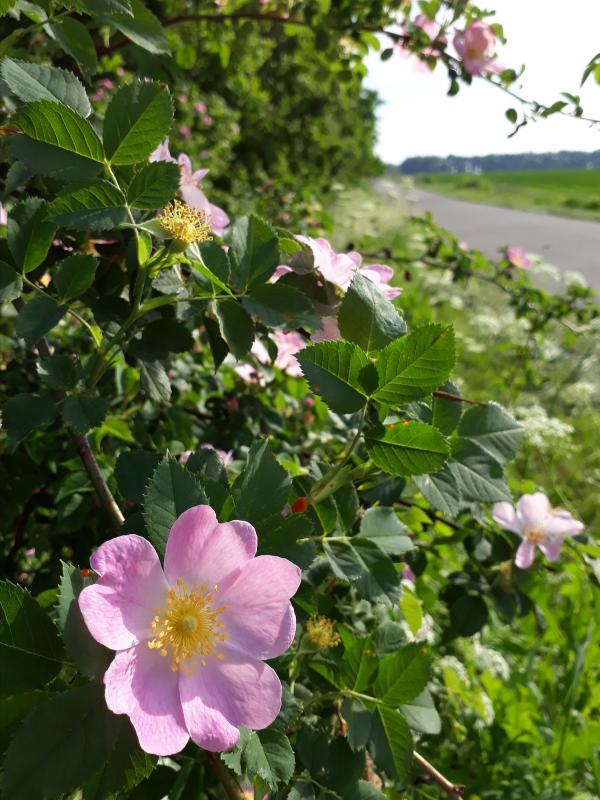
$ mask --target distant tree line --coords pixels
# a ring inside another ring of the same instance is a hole
[[[452,155],[447,157],[430,156],[412,157],[397,165],[388,165],[388,173],[410,175],[425,173],[447,173],[454,174],[517,170],[576,169],[585,169],[600,168],[600,150],[592,152],[568,151],[549,153],[494,154],[485,156],[461,157]]]

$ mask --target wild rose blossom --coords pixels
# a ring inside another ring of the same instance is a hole
[[[223,467],[227,468],[233,460],[233,450],[226,451],[219,449],[208,443],[202,443],[199,449],[210,449],[217,453],[223,463]],[[185,450],[179,456],[179,463],[186,464],[193,451],[189,450]]]
[[[335,317],[323,317],[321,320],[321,328],[310,336],[313,343],[318,343],[324,341],[338,341],[342,339],[337,320]]]
[[[168,537],[163,571],[157,553],[147,540],[135,534],[120,536],[102,544],[89,561],[99,579],[80,593],[79,606],[92,637],[117,653],[104,676],[106,705],[114,714],[128,714],[143,750],[162,757],[180,752],[191,738],[198,746],[213,752],[228,750],[239,740],[238,725],[260,730],[271,724],[281,708],[281,684],[275,671],[263,661],[280,655],[292,644],[297,623],[290,601],[300,583],[300,568],[282,557],[256,556],[257,539],[254,527],[243,520],[218,523],[213,509],[203,504],[185,511],[175,522]]]
[[[511,245],[506,248],[506,257],[512,266],[521,269],[526,269],[530,268],[532,263],[524,249],[516,245]]]
[[[470,25],[463,31],[458,31],[455,35],[453,41],[454,46],[462,61],[465,71],[474,76],[481,76],[491,72],[501,72],[503,68],[495,54],[497,40],[492,28],[487,24],[481,21],[476,21]]]
[[[299,363],[294,355],[305,347],[307,343],[303,337],[296,331],[285,332],[281,331],[276,331],[269,334],[269,338],[277,345],[277,355],[272,365],[292,377],[301,377],[303,373]],[[264,380],[258,371],[251,364],[241,364],[234,367],[234,371],[244,380],[250,383],[258,383],[264,386]],[[260,363],[265,365],[270,363],[270,357],[267,349],[262,342],[256,339],[250,351]]]
[[[431,47],[427,47],[418,54],[414,52],[401,41],[398,41],[395,46],[398,53],[404,58],[412,62],[414,70],[418,72],[429,72],[430,68],[427,63],[421,56],[426,56],[435,57],[439,56],[441,51],[437,48]],[[413,25],[425,32],[431,42],[437,41],[440,31],[440,27],[434,20],[430,20],[425,14],[419,14],[414,18]],[[445,44],[446,42],[445,37],[440,37],[439,42]],[[407,35],[406,30],[403,34]]]
[[[377,285],[388,299],[392,299],[398,296],[402,290],[388,285],[395,271],[387,265],[362,265],[362,256],[356,251],[345,253],[336,253],[329,242],[323,238],[313,238],[303,235],[295,235],[296,239],[311,249],[315,266],[326,280],[340,288],[343,292],[347,290],[354,276],[358,272]],[[289,265],[279,265],[272,277],[272,281],[276,281],[287,272],[293,271],[293,267]]]
[[[545,554],[549,561],[554,562],[559,558],[561,546],[566,537],[575,536],[583,530],[584,524],[574,519],[570,513],[564,510],[552,508],[546,495],[540,492],[532,494],[524,494],[514,507],[508,502],[497,503],[493,506],[492,517],[500,526],[521,536],[522,541],[516,553],[515,564],[522,569],[527,569],[533,564],[537,547]]]
[[[187,205],[194,210],[206,212],[212,230],[217,236],[222,236],[224,229],[229,225],[230,219],[224,210],[217,206],[210,203],[201,189],[201,181],[205,178],[209,171],[208,169],[193,170],[191,160],[187,154],[181,153],[176,160],[170,153],[168,137],[158,147],[150,156],[149,162],[162,161],[179,164],[180,172],[180,192]]]

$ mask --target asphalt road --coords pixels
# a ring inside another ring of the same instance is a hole
[[[416,189],[406,189],[405,196],[413,214],[418,214],[418,209],[430,211],[436,223],[452,231],[469,246],[480,250],[490,257],[498,257],[500,248],[509,244],[520,245],[526,252],[537,254],[561,271],[575,271],[581,273],[590,285],[600,294],[600,223],[565,218],[465,202]],[[382,193],[387,194],[385,184],[378,187]]]

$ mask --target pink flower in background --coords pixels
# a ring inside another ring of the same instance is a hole
[[[168,137],[158,147],[150,156],[149,161],[165,161],[178,164],[180,169],[180,193],[187,204],[194,209],[206,212],[212,229],[216,235],[222,236],[224,230],[229,224],[229,218],[225,211],[219,207],[210,203],[200,188],[201,182],[208,173],[207,168],[193,171],[190,157],[182,152],[176,160],[170,153]]]
[[[226,751],[239,740],[239,726],[262,730],[273,722],[281,707],[281,685],[277,674],[263,661],[284,653],[294,638],[296,623],[290,600],[300,584],[300,569],[288,560],[272,556],[256,556],[257,534],[250,523],[235,520],[219,524],[211,507],[202,504],[185,511],[173,524],[167,542],[163,571],[156,551],[146,539],[134,534],[120,536],[101,545],[89,561],[100,579],[80,592],[79,605],[88,628],[96,641],[117,652],[104,677],[106,704],[113,713],[129,715],[141,747],[148,753],[165,756],[180,752],[191,738],[199,747],[212,752]]]
[[[413,65],[413,69],[418,72],[430,72],[430,68],[426,61],[421,58],[420,55],[414,52],[401,41],[398,41],[395,46],[397,50],[402,57],[411,61]],[[413,25],[423,30],[432,42],[439,38],[440,28],[438,24],[423,14],[419,14],[414,18]],[[441,52],[438,48],[429,47],[422,50],[422,55],[427,56],[435,57],[439,56]],[[444,44],[447,42],[446,37],[440,37],[439,41]],[[405,36],[407,31],[404,31]]]
[[[305,339],[296,331],[285,332],[276,331],[269,334],[269,338],[277,345],[277,355],[272,365],[292,377],[299,377],[303,374],[299,363],[294,355],[307,345]],[[247,382],[264,384],[264,377],[250,364],[241,364],[234,367],[234,371]],[[268,350],[262,342],[256,339],[250,351],[261,364],[266,365],[270,362]]]
[[[416,576],[410,566],[407,563],[403,568],[401,575],[402,581],[409,581],[414,584],[416,580]]]
[[[201,117],[201,121],[205,126],[209,127],[213,125],[213,119],[210,115],[206,114]]]
[[[462,61],[465,71],[471,75],[480,76],[490,72],[501,72],[503,68],[495,54],[497,40],[492,28],[484,22],[478,21],[468,26],[465,30],[456,33],[453,40],[454,46]]]
[[[189,99],[187,94],[180,94],[177,99],[178,99],[179,102],[183,104],[187,104]]]
[[[3,206],[1,202],[0,205],[0,226],[4,226],[8,224],[8,218],[7,213],[4,207]]]
[[[100,80],[100,84],[104,89],[111,90],[114,88],[114,83],[111,79],[107,78]]]
[[[376,285],[388,299],[392,300],[401,294],[402,288],[387,285],[394,275],[394,270],[390,267],[386,265],[377,265],[377,264],[361,266],[362,262],[362,257],[357,251],[353,251],[348,254],[355,264],[357,271]]]
[[[337,320],[335,317],[323,317],[321,320],[322,327],[311,335],[311,341],[314,343],[318,343],[324,341],[338,341],[342,339]]]
[[[554,562],[559,558],[561,546],[565,538],[579,534],[584,528],[584,524],[576,520],[565,510],[552,508],[547,497],[542,493],[524,494],[514,507],[508,502],[496,503],[493,507],[492,518],[503,528],[518,534],[523,540],[517,551],[515,562],[520,569],[527,569],[533,564],[537,546],[545,554],[549,561]]]
[[[196,102],[194,108],[195,106],[196,111],[201,114],[205,114],[207,111],[207,107],[205,103],[201,101],[197,101],[199,102]]]
[[[179,128],[179,132],[182,137],[188,140],[192,138],[192,133],[190,127],[186,125],[181,125]]]
[[[531,260],[523,249],[516,245],[511,245],[506,248],[506,257],[512,266],[522,269],[526,269],[530,268],[532,263]]]

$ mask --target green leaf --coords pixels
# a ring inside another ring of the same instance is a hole
[[[51,102],[58,102],[68,106],[81,116],[86,117],[90,114],[91,110],[88,98],[85,89],[77,77],[71,72],[64,69],[23,61],[4,58],[1,63],[0,70],[3,79],[13,94],[26,103],[38,100],[47,100]]]
[[[475,444],[492,458],[502,464],[514,457],[518,449],[523,433],[523,427],[501,406],[493,401],[483,405],[473,406],[466,411],[461,420],[457,431],[460,437]]]
[[[441,468],[449,453],[448,443],[439,431],[421,422],[412,421],[406,425],[398,424],[378,438],[372,438],[366,433],[367,449],[370,457],[376,465],[389,474],[401,476],[407,476],[435,472]]]
[[[30,197],[15,206],[8,219],[8,233],[7,240],[9,249],[17,267],[24,273],[30,272],[41,264],[47,255],[56,231],[56,225],[46,220],[48,205],[45,200],[35,197]]]
[[[367,510],[361,522],[360,535],[374,542],[387,554],[393,556],[399,556],[413,549],[414,545],[408,535],[407,529],[400,521],[392,508],[376,507]]]
[[[0,753],[5,753],[11,741],[14,731],[26,716],[46,699],[47,693],[43,691],[32,691],[6,697],[0,699]]]
[[[294,753],[287,737],[284,732],[276,728],[269,728],[256,732],[240,727],[240,740],[232,751],[221,754],[222,760],[239,775],[244,771],[251,775],[258,775],[268,786],[274,792],[280,784],[288,782],[294,773],[295,763]]]
[[[390,558],[373,542],[361,537],[355,536],[345,541],[328,541],[323,545],[325,553],[329,559],[332,570],[338,578],[355,583],[359,593],[374,602],[382,602],[389,604],[397,599],[399,595],[399,576]]]
[[[119,490],[126,499],[136,503],[142,503],[146,485],[155,471],[161,459],[159,453],[143,450],[121,451],[115,466],[115,476]]]
[[[66,390],[74,388],[78,380],[77,366],[73,358],[63,354],[56,354],[37,362],[37,371],[40,378],[45,385],[52,389],[59,390]]]
[[[169,47],[165,32],[158,18],[146,8],[140,0],[131,0],[131,8],[133,12],[133,17],[129,14],[124,13],[100,14],[96,15],[101,22],[112,26],[121,32],[135,44],[154,54],[169,53]]]
[[[49,215],[57,225],[73,230],[82,231],[88,230],[97,231],[109,230],[121,224],[127,217],[124,198],[119,190],[110,183],[100,179],[96,179],[70,192],[60,195],[50,204]]]
[[[40,397],[39,395],[22,393],[14,395],[8,399],[4,405],[2,420],[3,426],[14,440],[19,441],[25,438],[33,431],[41,427],[46,427],[53,422],[57,414],[57,409],[48,397]]]
[[[235,501],[236,511],[240,518],[252,522],[257,522],[271,515],[281,512],[288,498],[291,488],[292,481],[286,470],[282,468],[272,454],[266,440],[258,440],[253,443],[249,450],[245,466],[235,482],[232,492]]]
[[[387,656],[381,661],[377,678],[374,685],[376,697],[387,706],[396,707],[412,700],[416,697],[426,688],[430,674],[430,658],[424,651],[423,644],[415,642],[406,646],[400,650]]]
[[[374,283],[360,274],[356,274],[342,302],[338,316],[338,322],[341,334],[348,341],[354,342],[367,352],[381,349],[406,332],[406,324],[394,306]]]
[[[103,167],[100,163],[60,148],[56,146],[33,140],[25,136],[10,136],[8,140],[8,145],[12,158],[23,163],[32,175],[48,175],[65,182],[86,180],[95,177]]]
[[[154,162],[143,167],[134,177],[128,188],[127,197],[128,203],[133,207],[145,210],[153,210],[163,207],[173,199],[178,191],[180,179],[180,171],[176,164],[165,162]]]
[[[84,800],[121,800],[126,792],[130,798],[129,792],[153,772],[157,758],[146,753],[140,748],[134,729],[130,723],[122,718],[119,736],[113,749],[103,767],[84,784]],[[151,794],[146,792],[144,800],[150,800]],[[164,791],[156,797],[166,796]]]
[[[501,465],[475,444],[466,440],[458,439],[453,448],[453,457],[448,463],[448,467],[455,478],[457,482],[462,500],[488,503],[506,500],[511,502],[512,498],[505,481]]]
[[[94,582],[90,577],[84,578],[78,568],[71,564],[62,562],[62,574],[60,579],[57,609],[57,620],[62,632],[64,644],[68,655],[80,672],[89,677],[93,677],[103,674],[106,670],[113,657],[113,652],[98,643],[91,635],[83,618],[78,602],[79,595],[84,587]]]
[[[455,474],[447,463],[440,472],[429,475],[413,476],[414,484],[432,506],[446,516],[453,518],[457,515],[461,508],[461,502],[462,498],[459,483]]]
[[[412,763],[413,739],[406,721],[399,711],[380,705],[373,716],[369,749],[377,767],[385,771],[389,777],[396,778],[403,784],[409,776]]]
[[[42,687],[57,676],[62,666],[63,652],[57,630],[45,611],[40,607],[25,589],[4,581],[0,581],[0,659],[3,667],[0,673],[0,695],[24,692]]]
[[[463,594],[454,601],[449,609],[453,627],[458,634],[462,636],[471,636],[479,632],[488,620],[488,610],[487,605],[483,599],[479,596]]]
[[[67,106],[58,103],[45,100],[40,100],[26,105],[18,110],[12,118],[12,124],[33,140],[47,144],[96,162],[103,163],[104,156],[101,143],[94,129],[89,122]]]
[[[455,400],[445,399],[434,395],[432,403],[432,424],[445,435],[448,436],[453,432],[458,424],[461,417],[463,403]],[[455,385],[448,381],[440,387],[440,389],[451,394],[458,395],[458,390]]]
[[[229,353],[229,349],[227,344],[221,335],[219,324],[212,317],[204,316],[203,320],[208,341],[216,371]]]
[[[367,401],[367,391],[372,365],[366,354],[357,346],[348,342],[326,341],[308,347],[299,352],[297,356],[303,372],[312,389],[321,396],[330,408],[338,413],[351,413],[362,409]]]
[[[373,649],[372,641],[369,637],[363,638],[357,638],[347,628],[341,627],[341,636],[344,646],[344,652],[341,665],[341,675],[344,687],[349,688],[356,692],[365,692],[370,685],[375,672],[377,671],[378,661]]]
[[[87,433],[90,429],[97,427],[102,423],[108,411],[109,405],[108,401],[102,397],[76,396],[67,397],[63,406],[63,418],[66,424],[77,433],[83,435]]]
[[[364,753],[354,753],[345,739],[340,737],[329,740],[326,734],[306,725],[296,737],[296,753],[298,758],[304,765],[312,776],[318,776],[318,783],[335,790],[337,797],[346,799],[350,784],[355,784],[363,772],[365,765]],[[320,792],[319,797],[324,798],[330,796],[331,792]]]
[[[106,156],[112,163],[117,165],[134,164],[145,161],[168,134],[172,123],[173,113],[172,101],[168,89],[156,83],[137,80],[130,84],[123,85],[113,97],[106,111],[103,129],[103,139]]]
[[[133,12],[130,0],[82,0],[84,8],[92,15],[105,14],[120,13],[132,16]]]
[[[53,285],[62,301],[67,302],[85,293],[93,284],[98,261],[92,256],[84,254],[75,254],[58,263],[53,274]]]
[[[279,283],[258,285],[252,289],[250,295],[243,298],[242,305],[252,315],[258,318],[259,322],[270,328],[280,328],[284,330],[293,330],[303,326],[316,327],[319,323],[319,318],[315,311],[314,306],[306,296],[296,289]]]
[[[439,387],[447,378],[455,362],[454,334],[451,328],[433,324],[418,329],[404,337],[391,343],[380,353],[377,363],[379,383],[374,399],[390,405],[401,405],[426,396]]]
[[[78,20],[71,17],[66,17],[58,21],[45,26],[46,30],[50,32],[63,50],[75,60],[88,81],[97,71],[97,56],[94,41],[87,27]]]
[[[144,517],[149,539],[161,555],[163,554],[171,527],[179,516],[186,510],[197,505],[207,504],[207,497],[201,485],[195,476],[170,456],[165,456],[153,474],[151,479],[147,486],[144,498]]]
[[[11,9],[16,4],[17,0],[0,0],[0,17],[6,15]]]
[[[160,362],[145,362],[140,360],[138,363],[139,367],[142,387],[151,399],[158,402],[168,402],[171,396],[171,384],[164,367]]]
[[[216,309],[220,332],[222,337],[235,357],[239,359],[246,355],[250,350],[254,341],[254,325],[250,316],[240,303],[235,300],[219,300],[216,304]]]
[[[191,351],[194,343],[193,338],[188,328],[182,323],[170,318],[165,318],[151,322],[144,327],[141,339],[132,341],[129,347],[129,352],[146,362],[166,359],[170,354]]]
[[[440,717],[436,709],[431,695],[429,690],[425,689],[409,703],[401,705],[400,710],[411,729],[427,734],[436,735],[440,733],[442,726]]]
[[[0,304],[11,301],[17,298],[21,295],[23,288],[23,284],[22,277],[16,272],[14,267],[0,260]]]
[[[98,683],[92,683],[53,695],[30,714],[18,730],[7,752],[4,764],[4,777],[3,790],[11,800],[46,800],[72,791],[102,766],[114,747],[123,720],[108,711],[104,698],[104,687]],[[32,770],[32,757],[36,768]]]
[[[352,698],[345,698],[342,703],[342,715],[348,726],[348,732],[347,736],[350,747],[355,751],[364,749],[368,743],[371,729],[371,712],[365,708],[364,704],[359,700]]]
[[[314,542],[305,542],[299,545],[297,540],[308,538],[314,534],[314,526],[311,520],[304,514],[293,514],[285,518],[279,512],[265,518],[256,524],[258,539],[258,555],[267,554],[286,558],[296,564],[303,569],[307,569],[313,561],[316,555],[316,546]]]
[[[265,282],[274,272],[279,262],[279,244],[275,230],[266,222],[252,213],[250,216],[238,218],[232,225],[229,234],[230,249],[229,254],[232,269],[231,276],[234,285],[238,288],[244,290],[249,286]]]
[[[386,796],[369,781],[361,779],[353,786],[346,791],[345,800],[386,800]]]
[[[36,294],[32,299],[28,301],[20,312],[16,322],[16,333],[18,337],[23,338],[28,346],[32,346],[42,337],[57,325],[67,311],[67,306],[58,304],[55,299],[47,295]]]

